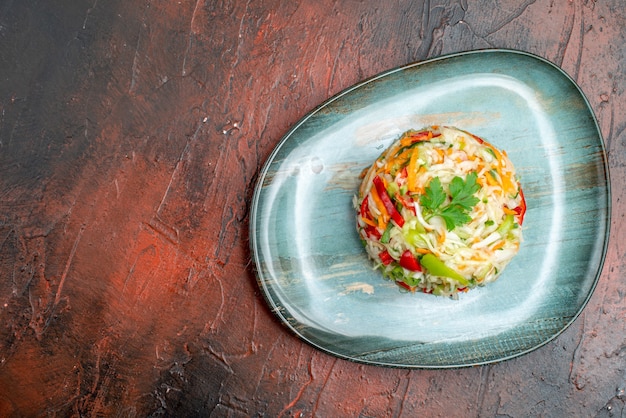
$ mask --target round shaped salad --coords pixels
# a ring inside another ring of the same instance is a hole
[[[459,293],[495,281],[518,251],[522,240],[522,225],[526,209],[524,196],[513,166],[506,153],[471,133],[452,127],[433,126],[422,130],[408,130],[385,151],[362,174],[362,183],[354,199],[358,232],[368,255],[385,277],[407,290],[454,297]]]

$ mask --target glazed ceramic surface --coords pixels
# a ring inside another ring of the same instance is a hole
[[[251,248],[260,287],[272,310],[296,335],[319,349],[339,357],[365,363],[412,368],[440,368],[476,365],[508,359],[528,352],[552,340],[574,320],[589,300],[601,271],[606,250],[610,217],[610,191],[604,146],[594,115],[582,92],[563,71],[543,59],[517,51],[489,50],[456,54],[388,71],[345,90],[313,110],[294,126],[278,144],[262,170],[255,192],[251,215]],[[404,292],[372,268],[357,234],[352,201],[360,182],[359,174],[404,131],[431,125],[451,125],[474,133],[507,152],[520,177],[528,208],[524,223],[524,241],[519,252],[497,282],[461,295],[457,301],[427,294]]]

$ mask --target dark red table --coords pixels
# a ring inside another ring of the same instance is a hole
[[[523,1],[442,1],[381,3],[377,1],[261,2],[228,1],[20,1],[4,0],[0,2],[0,416],[516,416],[624,416],[626,412],[626,235],[624,230],[626,162],[626,21],[621,0]],[[449,53],[491,47],[520,49],[539,55],[560,66],[578,82],[596,114],[607,146],[612,185],[612,225],[606,262],[595,293],[581,316],[557,339],[523,357],[482,367],[444,370],[404,370],[361,365],[326,355],[293,336],[280,324],[263,301],[253,273],[248,242],[250,198],[260,168],[287,129],[323,100],[363,79],[393,67]]]

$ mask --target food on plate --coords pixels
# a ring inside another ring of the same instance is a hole
[[[495,281],[519,250],[522,239],[522,225],[526,209],[525,199],[513,165],[506,153],[471,133],[452,127],[433,126],[422,130],[409,130],[380,155],[363,173],[362,183],[354,200],[358,232],[369,257],[386,278],[411,292],[419,291],[438,295],[456,297],[458,293]]]

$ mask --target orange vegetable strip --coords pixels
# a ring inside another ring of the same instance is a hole
[[[433,134],[432,131],[422,131],[420,132],[413,132],[409,133],[402,138],[400,142],[402,146],[407,146],[417,142],[423,141],[427,141],[433,138]],[[440,134],[436,135],[439,136]]]
[[[390,216],[377,191],[375,187],[372,187],[370,190],[371,195],[375,203],[381,214],[382,222],[384,225],[385,228],[388,222],[389,222]],[[379,218],[379,226],[381,226],[381,221]]]
[[[407,187],[410,192],[415,192],[417,187],[417,161],[419,154],[415,149],[411,156],[408,168],[407,169]]]
[[[501,179],[502,185],[502,187],[504,191],[507,195],[513,194],[515,191],[515,187],[509,176],[504,174],[501,170],[499,166],[497,169]]]
[[[491,250],[495,251],[501,248],[505,245],[505,241],[503,240],[501,240],[496,243],[496,244],[491,247]]]
[[[441,245],[446,239],[446,234],[445,229],[441,231],[441,232],[438,236],[438,241]]]
[[[503,171],[504,167],[504,163],[503,154],[495,147],[486,141],[482,140],[483,144],[492,150],[497,160],[496,170],[499,175],[501,184],[503,191],[507,194],[511,194],[515,192],[515,187],[509,176],[504,175]]]
[[[435,148],[435,150],[438,156],[438,160],[437,163],[440,163],[444,161],[445,155],[445,151],[440,148]]]
[[[367,218],[361,217],[362,220],[367,224],[374,227],[378,227],[378,224],[373,221],[372,220]]]
[[[507,208],[509,207],[504,206],[503,209],[505,214],[509,215],[519,215],[517,214],[519,213],[514,210]]]
[[[381,201],[385,207],[389,216],[394,220],[399,227],[402,227],[404,224],[404,219],[400,213],[397,210],[393,202],[386,189],[385,180],[380,177],[375,177],[373,181],[375,188]]]
[[[490,172],[487,172],[487,174],[485,177],[490,186],[499,186],[499,184],[498,182]]]

